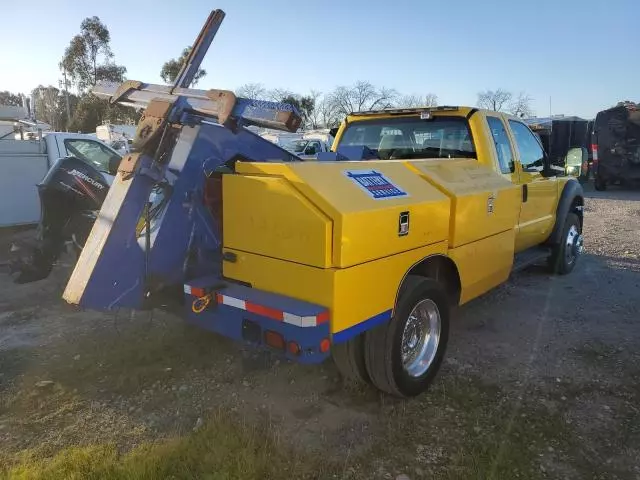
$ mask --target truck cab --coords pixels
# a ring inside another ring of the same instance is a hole
[[[376,158],[394,160],[431,159],[472,159],[478,164],[494,171],[521,189],[515,240],[515,254],[544,243],[550,236],[554,227],[559,196],[569,178],[559,176],[562,170],[554,169],[538,138],[521,119],[503,113],[480,110],[470,107],[437,107],[430,109],[409,109],[356,113],[347,117],[336,134],[334,149],[340,158],[341,151],[364,147]]]

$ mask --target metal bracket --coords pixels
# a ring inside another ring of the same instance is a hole
[[[156,182],[160,182],[163,178],[162,172],[157,168],[146,166],[141,166],[141,160],[144,154],[141,152],[134,152],[126,155],[122,159],[118,169],[118,172],[122,173],[125,179],[136,173],[150,178]]]
[[[218,116],[218,122],[223,125],[225,125],[232,113],[237,101],[236,95],[232,91],[224,90],[219,90],[213,89],[206,92],[206,96],[211,100],[218,103],[219,107]]]
[[[139,90],[142,85],[142,82],[134,80],[127,80],[118,87],[114,95],[111,97],[110,102],[112,104],[118,103],[120,101],[132,90]]]
[[[134,173],[139,163],[142,154],[139,152],[134,153],[129,153],[123,157],[120,163],[118,168],[118,172],[122,173],[125,178]]]
[[[142,116],[138,124],[135,138],[133,140],[133,146],[136,150],[143,151],[160,139],[165,126],[175,104],[175,100],[159,99],[152,99]]]

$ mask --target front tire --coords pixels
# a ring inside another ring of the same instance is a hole
[[[549,265],[552,271],[557,274],[564,275],[570,273],[574,268],[582,252],[583,244],[580,220],[575,213],[569,213],[566,218],[560,243],[553,247],[552,254],[549,259]]]
[[[425,391],[433,380],[442,362],[448,341],[450,308],[446,291],[436,280],[410,275],[406,280],[392,319],[388,322],[366,332],[365,337],[365,363],[372,383],[379,389],[390,394],[401,397],[415,396]]]

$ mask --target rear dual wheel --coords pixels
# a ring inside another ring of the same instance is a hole
[[[436,280],[410,275],[406,280],[393,316],[390,321],[376,327],[345,344],[334,346],[334,358],[339,369],[346,378],[362,382],[369,381],[377,388],[387,393],[400,397],[415,396],[426,390],[436,374],[442,362],[448,340],[449,330],[449,305],[446,292]]]

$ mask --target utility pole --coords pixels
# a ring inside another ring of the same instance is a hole
[[[63,62],[59,63],[63,73],[64,90],[65,94],[66,112],[67,115],[66,130],[68,133],[68,127],[71,120],[70,109],[69,97],[68,88],[68,84],[66,72]]]

